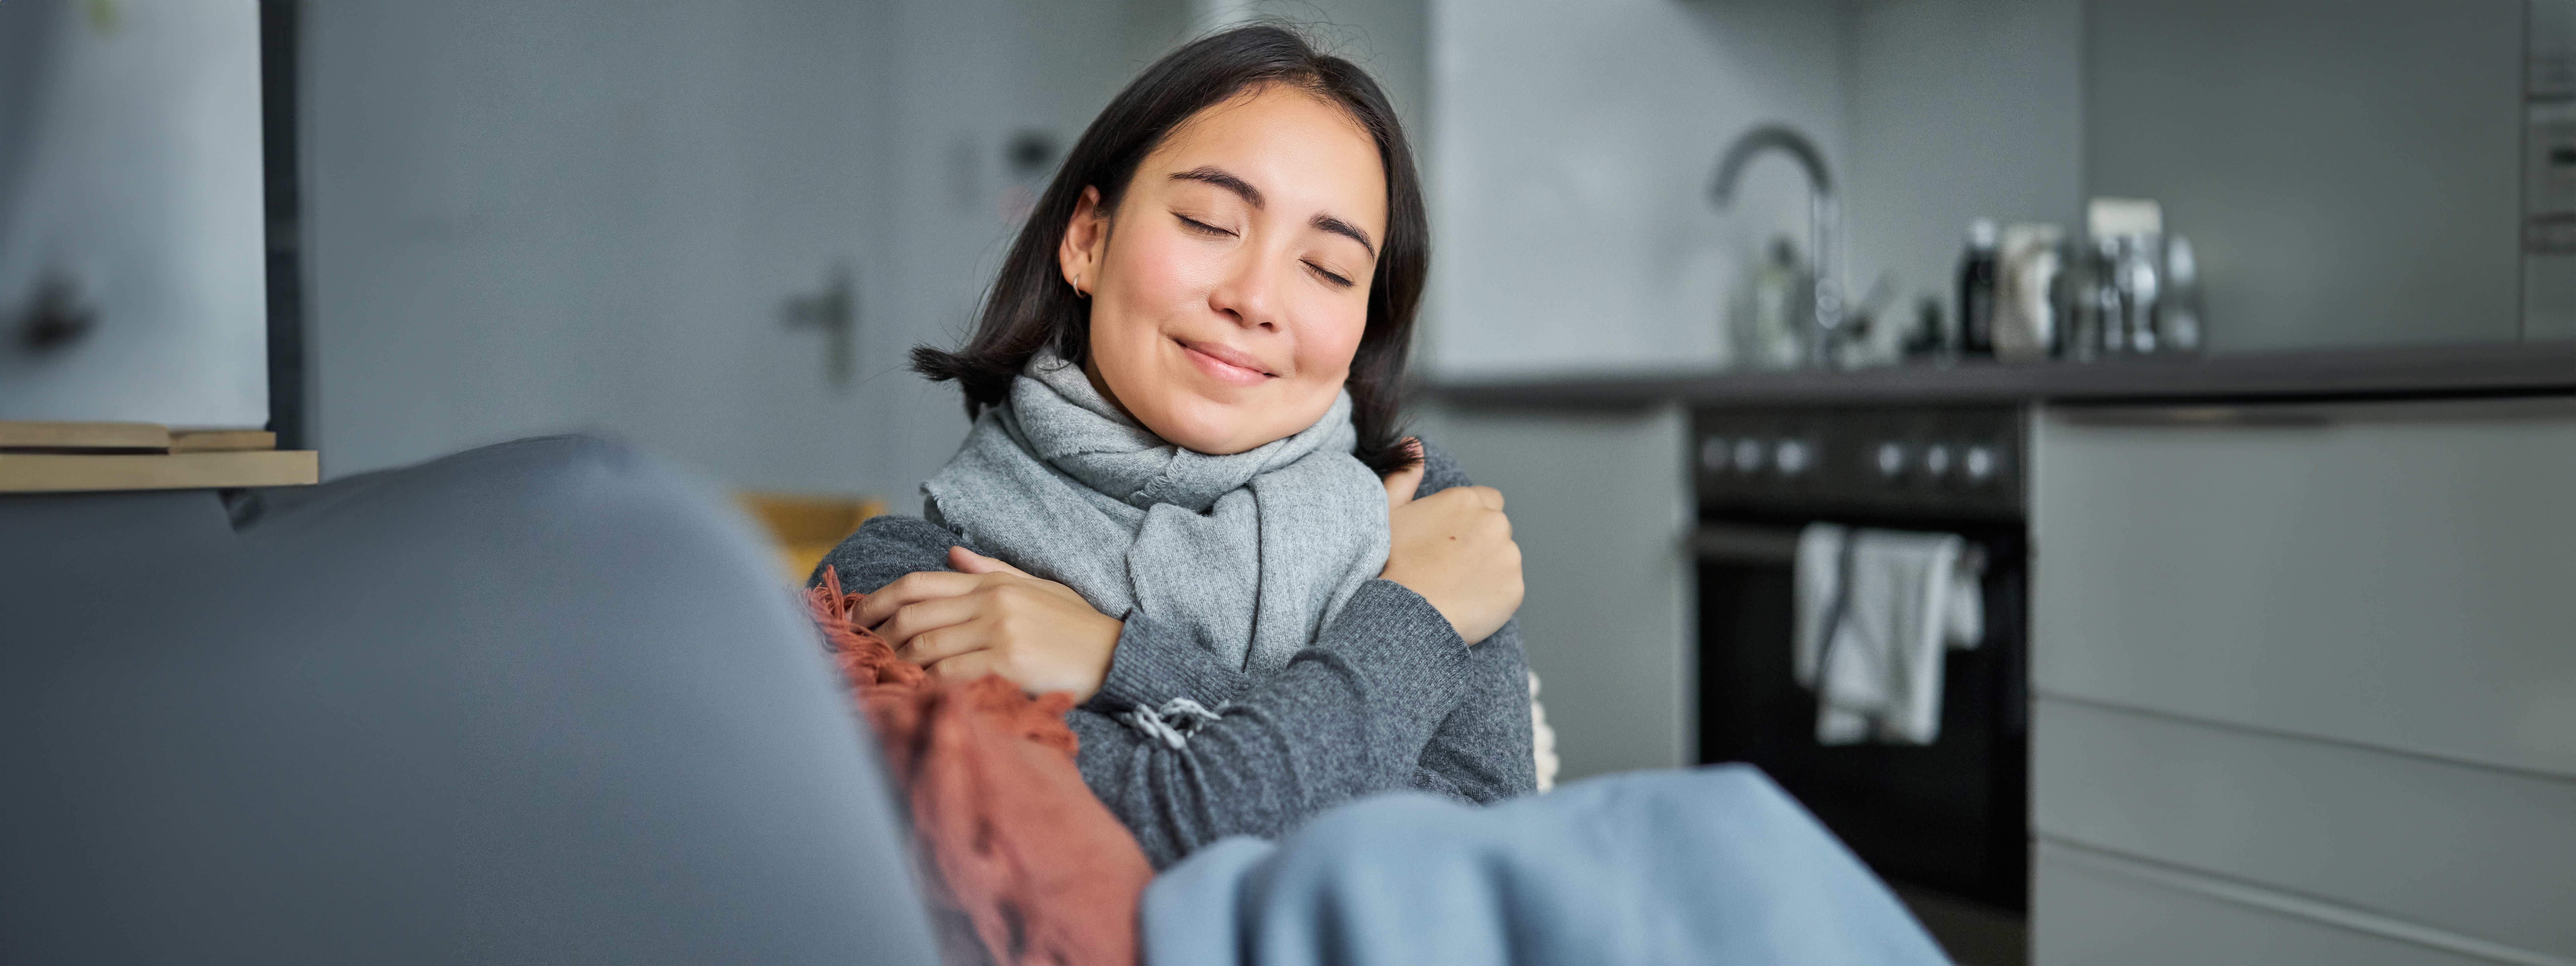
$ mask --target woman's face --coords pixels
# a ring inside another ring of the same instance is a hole
[[[1174,130],[1139,166],[1113,217],[1098,208],[1098,191],[1087,189],[1070,222],[1059,256],[1066,280],[1089,295],[1090,332],[1086,373],[1105,396],[1165,441],[1208,454],[1240,453],[1308,428],[1330,408],[1345,380],[1364,328],[1377,248],[1383,243],[1387,213],[1385,177],[1375,143],[1342,109],[1292,87],[1273,84],[1205,110]]]

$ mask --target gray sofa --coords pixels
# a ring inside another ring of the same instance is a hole
[[[594,439],[553,438],[513,443],[306,489],[0,496],[0,961],[62,963],[721,963],[930,963],[937,957],[902,850],[896,806],[808,627],[749,535],[706,494],[642,458]]]

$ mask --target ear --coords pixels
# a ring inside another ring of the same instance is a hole
[[[1097,283],[1108,233],[1108,214],[1101,210],[1101,195],[1096,187],[1086,187],[1077,201],[1059,246],[1060,269],[1065,280],[1080,294],[1088,296]]]

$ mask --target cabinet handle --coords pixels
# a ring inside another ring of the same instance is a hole
[[[1689,534],[1688,542],[1694,555],[1700,559],[1721,562],[1758,565],[1787,565],[1795,562],[1801,532],[1795,528],[1724,523],[1703,523]]]

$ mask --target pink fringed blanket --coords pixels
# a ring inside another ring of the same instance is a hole
[[[933,900],[965,914],[994,960],[1017,966],[1136,963],[1138,900],[1154,872],[1130,833],[1088,790],[1075,763],[1078,740],[1061,719],[1073,702],[1064,692],[1031,697],[997,674],[956,685],[931,681],[920,666],[901,660],[884,640],[849,619],[866,595],[842,593],[835,573],[826,568],[824,586],[808,590],[806,603],[883,747],[889,767],[906,790],[915,832],[935,881],[925,884]]]

